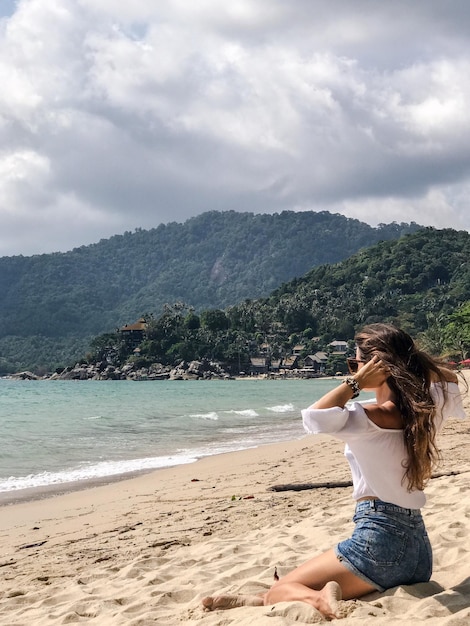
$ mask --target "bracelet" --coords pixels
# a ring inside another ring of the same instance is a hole
[[[346,377],[344,380],[344,384],[345,383],[350,387],[353,392],[352,399],[353,399],[359,396],[361,390],[358,383],[354,378],[350,377]]]

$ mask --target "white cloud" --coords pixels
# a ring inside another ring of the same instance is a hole
[[[358,201],[346,201],[330,206],[331,211],[364,221],[374,226],[386,222],[408,223],[414,221],[425,226],[433,226],[439,228],[454,228],[458,230],[468,230],[468,220],[466,220],[465,206],[461,205],[456,197],[451,200],[453,194],[449,194],[447,190],[437,190],[431,189],[426,195],[414,198],[410,197],[404,199],[395,197],[371,198],[364,198]],[[460,192],[467,196],[470,191],[470,186],[466,185]]]
[[[112,0],[19,0],[16,12],[0,21],[0,209],[3,227],[0,236],[0,255],[67,249],[140,226],[146,228],[211,209],[265,211],[309,208],[343,213],[369,222],[414,221],[425,224],[470,228],[466,197],[469,181],[470,142],[469,43],[467,36],[470,9],[460,0],[445,8],[435,0],[412,5],[401,0],[386,0],[382,3],[308,0],[241,0],[237,3],[135,0],[118,7]]]

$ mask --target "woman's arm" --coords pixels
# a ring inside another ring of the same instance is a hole
[[[340,385],[329,391],[312,405],[310,408],[317,409],[323,409],[335,407],[343,408],[347,402],[351,400],[354,394],[352,387],[343,381]]]
[[[360,389],[376,389],[385,383],[388,375],[380,359],[373,357],[370,361],[366,362],[351,378],[356,381]],[[310,407],[314,409],[322,409],[336,407],[343,408],[347,402],[351,400],[353,396],[353,390],[351,386],[344,382],[337,387],[329,391]]]

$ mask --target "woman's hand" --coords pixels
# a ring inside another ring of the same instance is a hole
[[[372,359],[364,363],[364,364],[353,377],[357,382],[361,389],[372,388],[376,388],[382,385],[386,381],[389,376],[389,372],[387,367],[378,356],[374,356]]]
[[[374,356],[372,359],[364,364],[353,377],[359,385],[360,389],[373,389],[381,386],[387,379],[389,375],[388,369],[378,357]],[[346,403],[350,401],[352,396],[352,388],[348,385],[344,383],[329,391],[312,405],[310,409],[324,409],[334,407],[344,407]]]

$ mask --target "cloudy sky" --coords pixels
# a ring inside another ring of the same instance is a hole
[[[210,209],[261,212],[326,210],[374,224],[401,221],[470,230],[470,6],[466,0],[354,0],[233,0],[157,0],[0,0],[0,256],[69,250],[137,227],[148,228],[172,221],[181,221]]]

